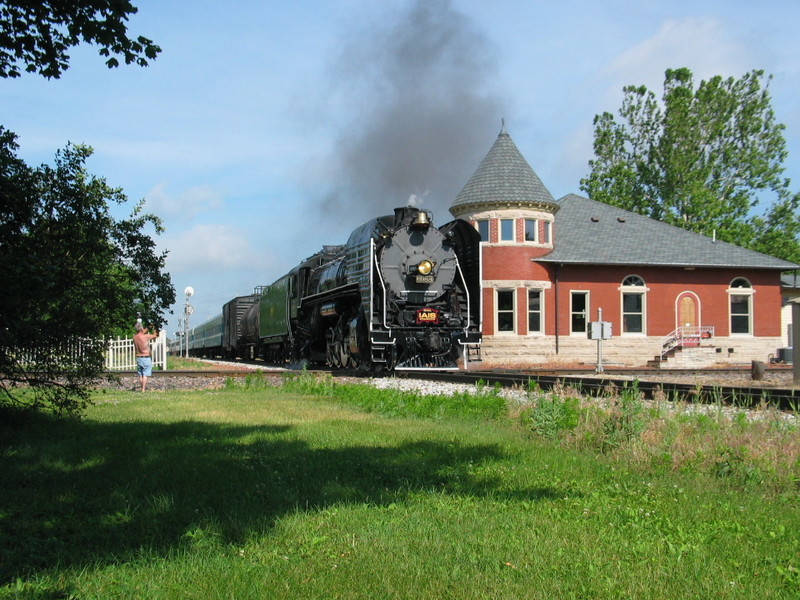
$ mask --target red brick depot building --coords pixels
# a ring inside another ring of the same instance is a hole
[[[592,322],[607,322],[602,345],[604,363],[639,367],[658,359],[663,367],[703,366],[773,360],[786,341],[781,322],[781,274],[800,266],[732,245],[574,194],[555,200],[519,151],[504,127],[494,144],[449,209],[454,216],[470,221],[481,232],[484,366],[596,363],[599,343],[588,335]]]

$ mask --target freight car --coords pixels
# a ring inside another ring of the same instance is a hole
[[[436,229],[429,211],[409,206],[395,209],[394,214],[371,219],[353,231],[345,245],[325,247],[270,285],[261,287],[251,296],[237,298],[227,304],[222,315],[209,322],[222,341],[213,351],[226,355],[280,362],[305,360],[338,368],[356,368],[367,371],[388,370],[434,370],[457,369],[460,362],[480,359],[480,236],[469,223],[456,219]],[[209,353],[209,347],[193,337],[188,345],[192,354]]]
[[[196,357],[221,358],[235,358],[240,355],[239,344],[242,334],[242,321],[246,310],[258,302],[263,288],[259,287],[250,295],[236,297],[224,305],[222,313],[195,327],[189,333],[189,354]]]

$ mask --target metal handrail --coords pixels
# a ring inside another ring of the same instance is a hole
[[[671,350],[675,348],[683,347],[689,344],[695,345],[701,341],[714,337],[715,329],[713,326],[686,326],[679,327],[661,340],[661,359]]]

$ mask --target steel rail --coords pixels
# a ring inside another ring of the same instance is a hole
[[[722,404],[744,408],[755,408],[761,406],[769,406],[785,411],[800,411],[800,389],[711,385],[649,380],[637,377],[633,379],[609,376],[589,376],[572,372],[554,373],[550,370],[546,372],[524,371],[462,371],[455,373],[404,374],[404,377],[446,382],[474,384],[480,382],[493,386],[528,388],[533,385],[545,390],[551,390],[557,387],[572,388],[583,394],[598,396],[608,392],[611,387],[616,389],[635,388],[647,399],[659,397],[669,401],[684,401],[709,404]],[[690,371],[702,377],[697,371]],[[714,374],[720,373],[715,369]]]

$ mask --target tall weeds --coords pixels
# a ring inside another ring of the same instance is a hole
[[[640,469],[659,471],[667,470],[710,474],[738,485],[765,485],[786,491],[800,491],[800,429],[797,418],[791,419],[773,409],[765,409],[757,413],[748,413],[742,409],[725,410],[720,401],[703,411],[697,406],[663,399],[647,403],[634,382],[620,390],[612,387],[599,399],[580,398],[571,390],[562,388],[547,393],[535,388],[529,389],[527,403],[520,411],[518,421],[536,435],[556,441],[566,447],[600,452]]]

